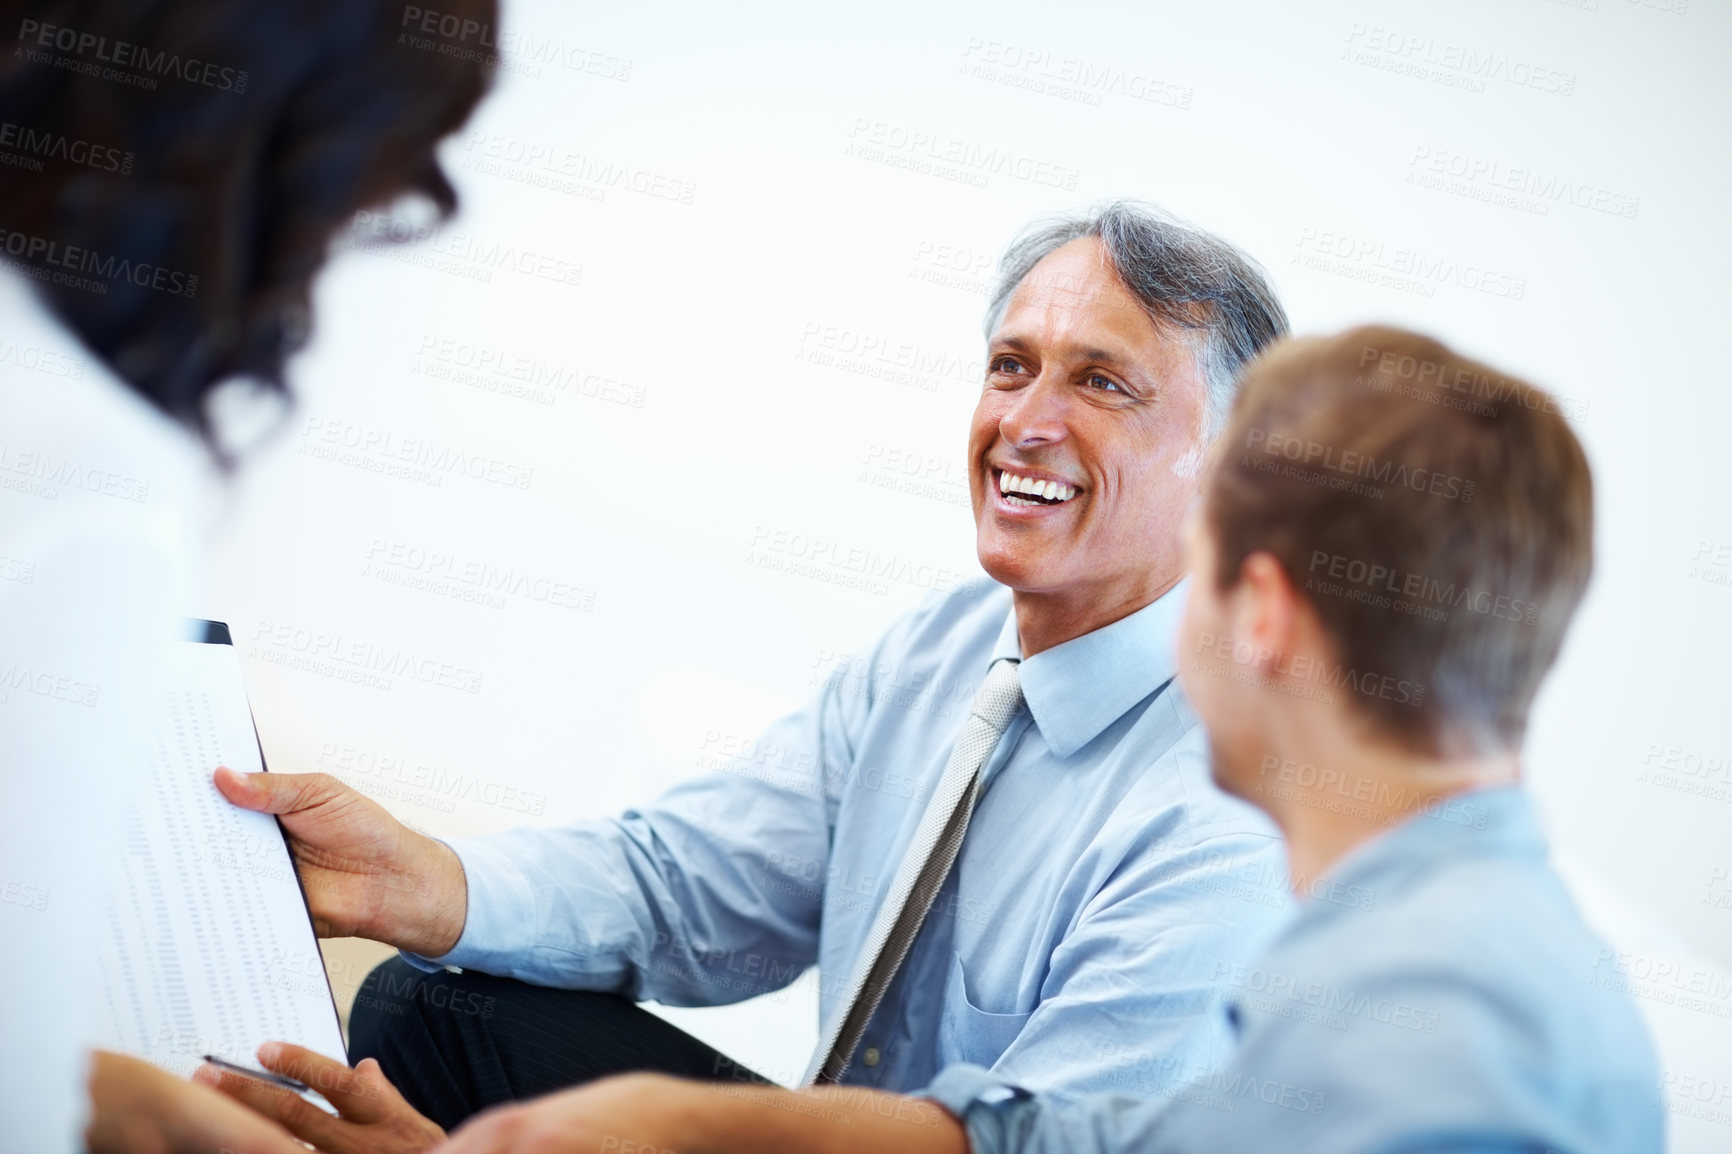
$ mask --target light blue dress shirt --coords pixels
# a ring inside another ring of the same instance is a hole
[[[1127,1152],[1171,1154],[1659,1154],[1664,1144],[1657,1061],[1644,1024],[1630,997],[1605,981],[1611,951],[1588,929],[1546,859],[1545,843],[1528,797],[1514,786],[1467,793],[1355,850],[1314,889],[1300,914],[1261,959],[1223,974],[1234,992],[1225,1012],[1240,1038],[1236,1057],[1224,1070],[1199,1071],[1163,1103],[1105,1097],[1079,1102],[1032,1097],[995,1072],[961,1065],[943,1074],[926,1093],[966,1122],[974,1154]]]
[[[844,1080],[904,1092],[922,1088],[949,1063],[977,1063],[1021,1085],[1064,1094],[1113,1089],[1142,1094],[1171,1086],[1177,1072],[1224,1058],[1231,1036],[1217,1014],[1227,973],[1253,956],[1291,912],[1278,838],[1263,816],[1211,784],[1202,729],[1173,681],[1181,587],[1119,621],[1021,662],[1024,702],[983,769],[985,788],[955,867],[855,1054]],[[842,663],[810,706],[776,724],[720,772],[677,786],[654,804],[613,819],[453,842],[468,877],[469,918],[451,954],[432,960],[551,986],[604,990],[674,1005],[720,1005],[781,988],[817,962],[822,1026],[837,1013],[857,955],[991,662],[1021,653],[1008,589],[984,581],[935,599],[891,628],[872,651]],[[791,1081],[799,1069],[763,1072]]]

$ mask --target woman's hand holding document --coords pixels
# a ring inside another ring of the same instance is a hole
[[[304,1148],[276,1126],[235,1102],[230,1102],[201,1085],[190,1083],[140,1058],[100,1051],[93,1056],[90,1079],[91,1119],[85,1137],[89,1154],[136,1154],[140,1151],[222,1151],[234,1154],[305,1154]]]

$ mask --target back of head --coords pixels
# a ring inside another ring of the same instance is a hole
[[[1368,326],[1335,337],[1291,340],[1276,345],[1246,372],[1207,492],[1205,514],[1217,547],[1219,585],[1233,585],[1248,553],[1272,553],[1318,617],[1353,680],[1353,699],[1383,735],[1419,752],[1452,756],[1517,748],[1540,682],[1555,660],[1592,568],[1593,503],[1591,475],[1584,452],[1550,395],[1416,333]],[[1412,683],[1418,693],[1383,695],[1363,688],[1388,676]]]
[[[244,378],[281,391],[286,359],[307,339],[311,286],[333,236],[358,210],[418,192],[448,214],[456,195],[434,159],[435,144],[464,121],[489,84],[492,63],[454,39],[404,36],[404,6],[358,0],[29,0],[18,7],[12,50],[0,55],[0,131],[15,162],[0,167],[0,251],[38,286],[53,310],[121,378],[167,413],[209,437],[205,398],[226,378]],[[495,24],[495,0],[453,0],[440,6],[458,30]]]

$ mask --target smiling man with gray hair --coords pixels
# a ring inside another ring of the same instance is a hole
[[[1272,826],[1212,786],[1202,730],[1175,682],[1183,515],[1198,493],[1201,458],[1247,360],[1286,330],[1285,316],[1259,267],[1221,240],[1146,206],[1123,202],[1030,230],[1007,251],[988,315],[986,371],[967,446],[979,560],[990,578],[936,598],[892,627],[865,659],[838,670],[808,707],[771,727],[754,749],[778,751],[771,762],[746,757],[619,818],[444,844],[406,830],[374,803],[323,775],[217,775],[232,802],[282,816],[316,920],[328,933],[366,935],[406,951],[370,976],[355,1005],[352,1052],[381,1062],[381,1084],[340,1121],[303,1112],[238,1079],[226,1085],[328,1149],[406,1116],[387,1079],[419,1110],[447,1128],[484,1108],[631,1069],[754,1082],[756,1075],[634,1004],[715,1005],[778,989],[817,965],[821,1040],[806,1071],[777,1071],[782,1080],[916,1092],[955,1062],[989,1068],[1009,1083],[1065,1096],[1108,1090],[1147,1096],[1171,1091],[1223,1058],[1229,1039],[1215,1016],[1220,974],[1250,958],[1286,914],[1285,872]],[[317,1057],[286,1047],[261,1058],[306,1081],[320,1074]],[[516,1111],[558,1111],[559,1095]],[[606,772],[578,756],[575,772]]]

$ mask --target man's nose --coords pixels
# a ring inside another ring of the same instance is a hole
[[[1007,443],[1019,446],[1054,443],[1063,439],[1066,433],[1065,419],[1069,400],[1058,383],[1043,376],[1031,385],[1017,392],[999,422],[1000,434]]]

